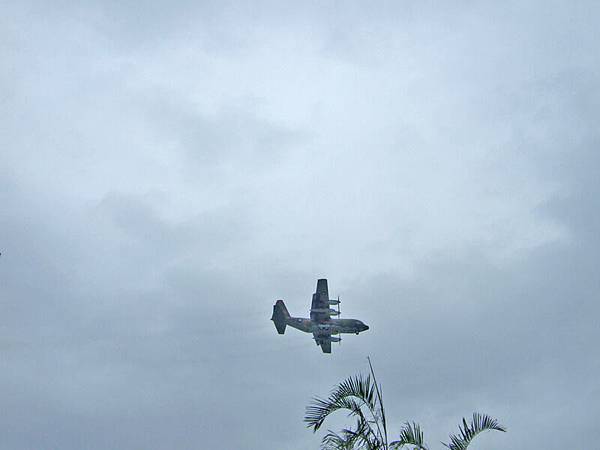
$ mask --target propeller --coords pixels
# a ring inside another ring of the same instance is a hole
[[[341,314],[340,307],[340,299],[339,294],[337,300],[338,300],[337,307],[338,315],[337,317],[339,318]],[[341,346],[341,339],[342,341],[341,337],[340,340],[338,342],[339,346]]]

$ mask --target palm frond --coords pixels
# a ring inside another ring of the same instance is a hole
[[[423,433],[419,425],[413,422],[413,423],[406,422],[402,428],[400,434],[400,439],[396,441],[390,442],[390,449],[399,449],[406,445],[411,445],[415,448],[419,450],[428,450],[424,442]]]
[[[317,431],[329,415],[336,411],[344,409],[349,411],[349,415],[364,416],[361,410],[362,406],[366,405],[374,416],[376,413],[376,407],[375,388],[370,376],[357,375],[346,379],[335,388],[327,399],[323,399],[318,397],[314,398],[306,409],[304,420],[309,428],[313,428],[313,431]]]
[[[327,434],[322,438],[321,448],[324,450],[351,450],[354,448],[354,444],[351,439],[351,437],[344,434],[341,435],[329,430]]]
[[[330,430],[329,430],[322,440],[321,446],[322,450],[353,450],[362,449],[373,450],[381,448],[380,442],[366,423],[366,422],[359,419],[357,422],[355,429],[343,429],[340,435]]]
[[[495,419],[485,414],[482,414],[475,412],[469,425],[463,417],[462,423],[459,427],[459,435],[450,435],[450,444],[444,444],[449,450],[466,450],[474,438],[481,433],[488,430],[493,430],[505,432],[506,428],[498,423],[497,419]]]
[[[371,361],[370,357],[367,357],[368,362],[370,370],[370,374],[372,375],[374,388],[377,395],[377,399],[379,404],[379,417],[381,421],[383,430],[383,439],[387,446],[388,439],[386,418],[381,389],[381,387],[377,381],[375,375],[373,367]],[[379,424],[378,427],[379,430]]]
[[[327,417],[334,412],[341,410],[347,410],[350,416],[357,416],[362,420],[367,421],[361,409],[361,405],[354,398],[337,398],[332,401],[331,399],[325,399],[315,398],[311,404],[306,409],[304,421],[307,422],[307,427],[312,428],[315,432],[320,428]]]

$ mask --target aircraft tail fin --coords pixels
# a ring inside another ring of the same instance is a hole
[[[287,324],[287,320],[291,317],[282,299],[277,301],[273,307],[273,314],[271,319],[274,323],[277,330],[279,334],[284,334]]]

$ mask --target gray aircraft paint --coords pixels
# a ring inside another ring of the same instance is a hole
[[[331,353],[331,342],[337,342],[341,341],[341,337],[332,337],[332,335],[346,334],[358,334],[369,329],[369,327],[361,321],[356,319],[346,319],[332,318],[333,315],[339,315],[339,311],[325,306],[332,305],[338,305],[341,301],[329,298],[328,284],[326,279],[318,279],[316,291],[312,297],[310,313],[311,318],[301,318],[291,316],[284,303],[283,300],[278,300],[273,307],[273,313],[271,319],[274,323],[279,334],[284,334],[287,325],[294,328],[307,333],[312,333],[316,344],[321,346],[323,353]]]

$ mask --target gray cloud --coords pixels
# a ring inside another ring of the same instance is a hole
[[[600,184],[597,180],[598,155],[597,6],[589,4],[424,5],[420,2],[366,7],[359,4],[238,6],[207,3],[169,8],[157,1],[146,8],[101,2],[82,7],[66,2],[52,8],[37,3],[11,5],[2,19],[2,31],[0,193],[1,280],[0,309],[0,393],[4,401],[0,448],[316,448],[319,441],[301,423],[306,402],[346,376],[366,368],[365,356],[371,354],[384,389],[393,431],[406,419],[422,421],[433,447],[475,408],[498,416],[510,433],[483,437],[485,448],[564,448],[572,438],[556,432],[566,425],[586,449],[599,439],[595,424],[600,364],[593,342],[598,341],[597,268]],[[360,317],[372,326],[368,333],[347,339],[325,359],[307,336],[291,333],[279,337],[268,320],[273,300],[283,297],[293,314],[305,314],[316,277],[328,276],[332,295],[342,295],[345,317]]]

